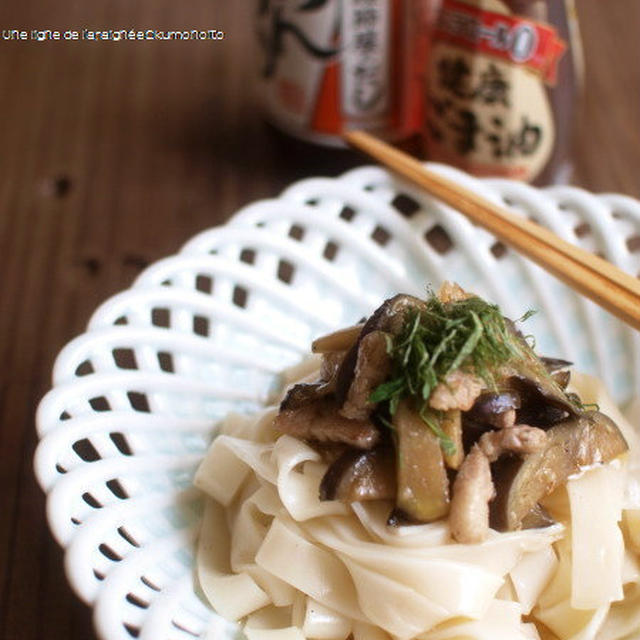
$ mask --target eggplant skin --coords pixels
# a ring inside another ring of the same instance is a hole
[[[398,294],[384,301],[382,305],[378,308],[366,322],[359,337],[361,337],[374,330],[381,330],[396,335],[402,330],[404,324],[406,312],[410,310],[423,310],[427,307],[424,301],[408,294]]]
[[[414,309],[420,310],[425,308],[425,302],[413,296],[406,294],[398,294],[384,301],[382,305],[374,312],[364,324],[356,342],[348,351],[337,373],[335,394],[339,405],[343,405],[347,399],[353,380],[358,359],[358,352],[364,337],[375,331],[380,331],[394,335],[398,334],[402,329],[407,311]]]
[[[514,457],[504,457],[494,464],[492,471],[497,497],[491,504],[491,527],[500,531],[510,531],[522,528],[523,522],[541,500],[568,481],[569,477],[592,465],[606,463],[628,451],[628,444],[615,423],[608,417],[598,411],[590,411],[559,423],[547,430],[547,443],[541,451],[527,455],[522,459]]]
[[[394,453],[391,447],[386,446],[367,451],[348,450],[330,465],[320,484],[319,495],[321,501],[330,500],[338,500],[348,503],[356,501],[391,499],[395,497],[396,491],[396,485]]]
[[[374,330],[363,337],[359,344],[356,360],[354,375],[343,403],[339,411],[346,418],[363,420],[369,417],[375,406],[369,399],[374,389],[388,378],[391,372],[392,363],[391,358],[387,350],[387,338],[389,334],[378,330]]]
[[[279,431],[301,439],[315,441],[344,443],[359,449],[371,449],[381,440],[380,430],[369,420],[350,420],[339,414],[335,400],[331,395],[312,399],[298,405],[290,398],[274,419],[274,428]],[[299,390],[295,393],[303,395],[307,393],[307,389]]]
[[[546,369],[549,373],[553,373],[558,372],[569,367],[573,364],[572,362],[564,359],[541,356],[540,359],[542,363]]]
[[[320,382],[314,382],[312,383],[300,383],[296,384],[287,390],[286,394],[281,402],[279,409],[280,412],[302,408],[306,404],[327,396],[329,392],[326,383]]]
[[[580,409],[565,392],[562,386],[562,379],[554,378],[551,374],[564,368],[570,364],[569,361],[537,356],[511,320],[505,319],[506,326],[521,346],[521,357],[513,359],[503,367],[501,372],[502,384],[520,394],[523,408],[519,411],[518,420],[527,424],[544,428],[570,417],[575,417],[580,413]]]
[[[487,423],[492,414],[500,414],[509,410],[521,408],[521,399],[520,394],[515,390],[508,390],[496,392],[484,392],[478,397],[470,411],[466,412],[466,416],[474,422]]]

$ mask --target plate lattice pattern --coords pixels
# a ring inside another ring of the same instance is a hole
[[[142,273],[132,287],[104,303],[92,317],[87,331],[65,347],[55,363],[52,390],[43,398],[36,417],[41,441],[34,461],[38,480],[48,495],[48,517],[53,534],[66,549],[66,569],[72,585],[81,598],[94,606],[97,632],[105,639],[183,640],[199,637],[224,640],[240,635],[235,626],[218,618],[198,597],[192,580],[193,548],[202,505],[191,483],[193,472],[214,434],[216,424],[228,411],[250,412],[260,407],[277,384],[279,370],[298,362],[314,337],[367,315],[383,298],[399,291],[423,295],[428,284],[450,279],[500,304],[507,315],[518,317],[529,308],[539,309],[527,326],[536,337],[539,352],[572,360],[579,368],[601,376],[620,403],[629,400],[640,385],[640,342],[632,331],[451,210],[378,169],[366,166],[334,179],[315,178],[296,183],[276,199],[257,202],[239,211],[227,225],[199,234],[176,255],[157,262]],[[640,275],[640,203],[621,195],[594,195],[568,186],[539,190],[506,180],[477,180],[447,167],[431,165],[464,185],[553,229],[559,236],[603,255],[630,273]]]

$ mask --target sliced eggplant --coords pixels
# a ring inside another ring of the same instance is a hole
[[[614,422],[605,415],[595,411],[589,411],[548,428],[546,445],[541,451],[528,455],[522,459],[512,457],[499,460],[493,467],[493,475],[497,496],[491,506],[491,526],[504,532],[521,528],[525,519],[542,499],[568,480],[570,476],[591,465],[610,461],[628,450],[628,446],[622,434]]]
[[[576,417],[580,411],[578,405],[568,396],[564,392],[554,379],[550,375],[547,381],[542,382],[538,379],[531,378],[524,376],[513,376],[509,383],[518,391],[521,397],[521,408],[516,411],[516,422],[544,428],[548,428],[569,418]]]
[[[322,359],[320,373],[320,381],[329,382],[332,393],[335,389],[335,385],[337,380],[337,374],[342,363],[346,355],[347,351],[336,351],[323,354]]]
[[[466,415],[475,422],[491,424],[492,416],[504,413],[510,410],[520,409],[521,405],[521,395],[514,389],[495,392],[484,392],[477,398],[472,408]]]
[[[358,501],[382,499],[393,499],[396,494],[396,481],[394,452],[391,446],[382,446],[369,451],[357,451],[352,449],[347,451],[331,464],[320,484],[320,500],[338,500],[348,503]]]
[[[408,401],[403,400],[399,404],[393,420],[396,438],[397,458],[397,490],[396,505],[409,519],[420,522],[429,522],[446,516],[449,510],[449,482],[445,467],[442,450],[439,440]]]
[[[365,335],[359,343],[353,377],[339,412],[344,416],[351,419],[366,419],[376,405],[369,400],[374,389],[388,378],[391,372],[392,362],[387,346],[387,334],[382,331],[376,330]]]
[[[518,421],[535,426],[546,427],[561,421],[568,417],[576,417],[581,410],[564,391],[562,387],[551,374],[550,370],[557,366],[564,366],[565,361],[546,359],[548,365],[535,354],[522,335],[511,321],[506,321],[506,325],[518,341],[520,348],[520,357],[513,358],[501,368],[499,386],[516,390],[521,393],[522,403],[522,408],[518,416]]]
[[[363,366],[364,357],[360,353],[361,348],[369,349],[371,345],[371,339],[365,343],[365,337],[374,332],[381,332],[393,335],[398,334],[403,328],[407,312],[412,309],[421,310],[425,308],[425,302],[407,294],[398,294],[384,302],[371,316],[364,324],[356,342],[348,351],[337,373],[336,388],[336,395],[339,405],[349,404],[344,410],[344,414],[348,417],[357,417],[370,412],[371,408],[368,404],[368,396],[375,386],[369,390],[369,394],[361,393],[364,385],[352,391],[352,385],[357,384],[357,378]],[[391,360],[387,353],[387,364],[386,375],[390,372]],[[375,343],[380,344],[375,337]],[[381,377],[380,382],[385,379]]]
[[[280,405],[280,412],[285,411],[298,409],[307,404],[328,396],[331,391],[330,387],[324,382],[316,382],[312,383],[299,383],[289,388]]]
[[[554,373],[566,369],[572,365],[573,363],[569,361],[562,359],[542,356],[540,359],[542,363],[545,367],[549,373]]]
[[[311,349],[313,353],[328,353],[347,350],[353,346],[357,340],[363,328],[363,324],[356,325],[344,328],[320,337],[313,341]]]
[[[416,310],[420,311],[426,309],[426,303],[418,298],[407,294],[399,294],[386,300],[371,316],[366,322],[362,331],[363,336],[372,331],[377,330],[385,331],[394,335],[398,334],[403,328],[407,312],[411,310]]]
[[[323,442],[341,442],[359,449],[371,449],[380,439],[380,432],[370,420],[350,420],[339,414],[335,399],[331,395],[310,400],[294,407],[281,406],[281,410],[274,420],[274,428],[279,431],[302,439]]]

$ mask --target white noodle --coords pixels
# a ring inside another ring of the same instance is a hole
[[[540,637],[533,623],[523,621],[524,614],[543,623],[561,640],[617,640],[640,626],[640,571],[634,549],[625,550],[618,523],[622,516],[628,539],[640,542],[640,481],[635,502],[633,468],[625,488],[625,464],[601,465],[576,477],[544,503],[553,516],[565,522],[546,528],[504,533],[491,531],[485,543],[469,545],[453,543],[446,521],[411,527],[387,527],[388,502],[357,503],[350,506],[335,501],[320,502],[317,487],[326,467],[315,450],[295,438],[273,432],[274,407],[254,417],[231,416],[226,419],[196,475],[196,484],[210,496],[205,512],[197,559],[198,580],[211,605],[225,618],[243,621],[248,640],[344,640],[351,635],[354,640],[446,640],[463,637],[472,640],[532,640]],[[632,447],[631,461],[640,460],[637,435],[609,399],[598,380],[574,374],[574,386],[585,402],[595,402],[617,422]],[[314,374],[313,366],[299,369],[307,377]]]

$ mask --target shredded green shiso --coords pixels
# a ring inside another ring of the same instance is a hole
[[[498,306],[489,303],[476,296],[453,302],[443,303],[433,292],[426,301],[424,309],[408,311],[401,332],[395,337],[387,335],[387,351],[391,355],[393,364],[390,378],[375,389],[370,396],[370,402],[387,403],[389,414],[394,416],[401,398],[413,398],[423,420],[439,439],[443,451],[449,455],[455,453],[455,446],[451,439],[443,432],[428,405],[429,398],[436,385],[446,379],[447,375],[458,369],[471,373],[482,379],[489,388],[496,388],[495,373],[499,367],[513,358],[523,357],[526,346],[509,328]],[[519,321],[526,320],[534,312],[527,312]]]

